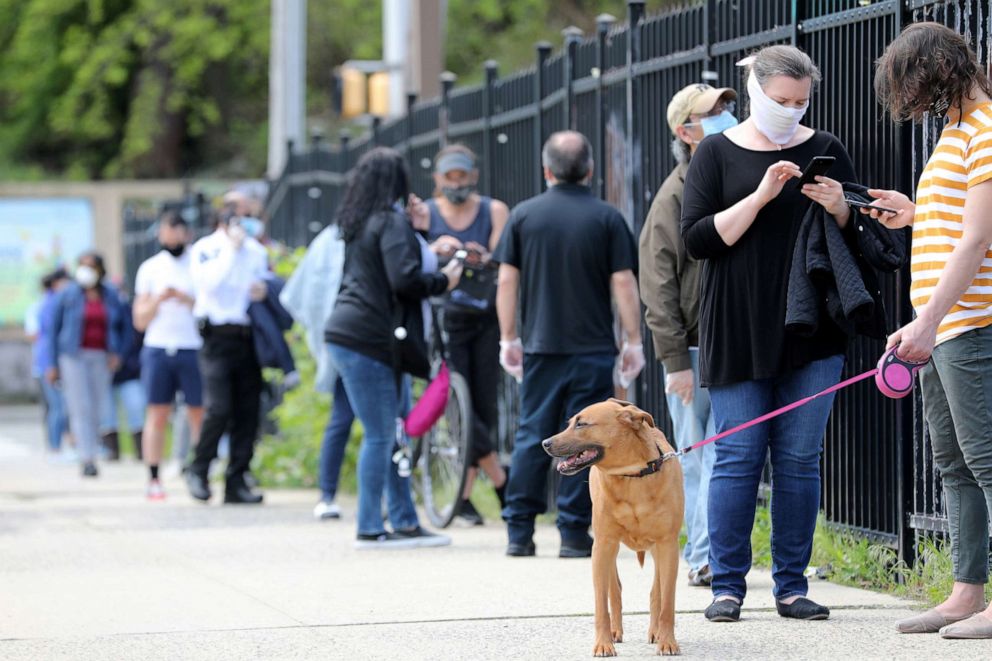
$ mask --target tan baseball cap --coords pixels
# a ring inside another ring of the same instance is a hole
[[[729,101],[737,99],[737,92],[731,88],[714,88],[706,84],[694,84],[685,87],[673,96],[667,108],[667,120],[672,133],[675,133],[677,127],[686,123],[691,114],[704,114],[710,112],[720,99]]]

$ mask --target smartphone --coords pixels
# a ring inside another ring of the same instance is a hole
[[[850,206],[861,209],[875,210],[881,212],[893,214],[898,214],[897,210],[876,206],[871,204],[849,199],[847,201]]]
[[[825,176],[830,169],[837,158],[830,156],[815,156],[807,166],[798,182],[798,186],[817,183],[814,178],[817,176]]]

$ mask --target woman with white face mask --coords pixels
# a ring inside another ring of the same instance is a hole
[[[100,436],[101,411],[110,392],[112,375],[119,365],[119,357],[123,341],[123,308],[118,292],[102,282],[106,274],[102,256],[94,252],[82,254],[72,283],[60,292],[53,315],[50,345],[53,366],[47,370],[46,379],[53,384],[61,380],[72,432],[76,436],[83,477],[96,477],[98,473],[95,462]]]
[[[831,134],[801,125],[820,74],[810,57],[792,46],[771,46],[750,57],[746,88],[750,102],[750,117],[738,125],[700,142],[686,175],[681,231],[689,255],[704,261],[701,282],[699,330],[700,382],[709,389],[714,420],[718,433],[837,383],[841,374],[847,342],[846,334],[831,322],[821,323],[811,337],[790,333],[785,326],[789,273],[801,223],[811,204],[821,206],[846,234],[851,212],[839,182],[855,182],[854,166],[843,145]],[[745,577],[751,565],[750,540],[759,480],[769,450],[772,464],[772,534],[774,594],[780,616],[807,620],[828,618],[830,610],[806,598],[808,584],[803,574],[810,558],[820,490],[819,457],[833,397],[822,397],[809,405],[716,443],[716,457],[709,488],[708,522],[714,603],[705,612],[710,621],[737,621],[746,591]],[[795,180],[815,156],[834,156],[830,177],[816,177],[816,183],[799,186]]]

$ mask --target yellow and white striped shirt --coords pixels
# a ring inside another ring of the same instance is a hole
[[[985,103],[958,122],[949,123],[944,129],[921,177],[917,191],[917,203],[912,235],[911,285],[911,301],[916,310],[922,308],[930,299],[951,253],[962,237],[964,205],[968,189],[992,178],[992,103]],[[988,249],[975,278],[963,296],[948,312],[940,324],[937,336],[938,344],[971,330],[992,325],[992,249]]]

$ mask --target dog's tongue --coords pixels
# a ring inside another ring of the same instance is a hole
[[[578,454],[570,456],[560,461],[557,467],[558,471],[562,472],[571,468],[578,464],[591,458],[595,455],[594,450],[586,450]]]

